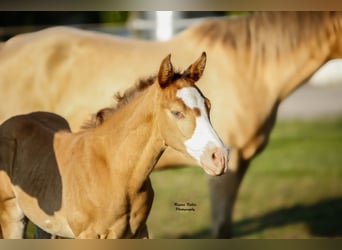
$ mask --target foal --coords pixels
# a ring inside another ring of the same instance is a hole
[[[207,55],[203,53],[201,57],[182,73],[175,72],[168,56],[162,61],[157,77],[152,81],[128,90],[119,100],[118,106],[113,109],[104,109],[98,113],[99,122],[96,126],[77,133],[71,133],[67,122],[61,117],[52,113],[39,112],[13,117],[3,123],[0,127],[0,222],[4,238],[23,238],[25,216],[48,233],[64,237],[79,238],[137,238],[148,237],[146,222],[153,200],[153,190],[150,182],[149,175],[164,150],[169,146],[194,158],[209,175],[222,175],[227,170],[228,151],[210,124],[209,117],[210,104],[195,85],[204,71]]]

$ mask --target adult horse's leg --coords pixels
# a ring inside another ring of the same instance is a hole
[[[46,232],[42,229],[39,227],[35,225],[34,228],[35,228],[34,233],[34,238],[37,239],[49,239],[53,238],[52,235],[47,232]]]
[[[210,176],[208,180],[209,186],[211,209],[212,233],[215,238],[232,238],[232,217],[234,205],[237,196],[238,190],[244,175],[249,165],[250,161],[242,160],[238,150],[232,148],[231,153],[231,157],[229,163],[229,168],[226,174],[218,177],[212,177]]]

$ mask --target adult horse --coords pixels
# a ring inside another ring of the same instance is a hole
[[[0,127],[0,225],[5,238],[22,238],[24,231],[23,220],[25,215],[37,225],[50,233],[65,237],[88,238],[125,238],[148,237],[146,221],[152,204],[153,192],[149,176],[160,156],[168,146],[195,159],[208,174],[215,176],[223,174],[227,169],[228,151],[211,126],[209,119],[210,103],[194,84],[202,76],[207,56],[203,53],[201,57],[183,73],[175,72],[168,56],[162,61],[158,75],[151,80],[141,82],[118,97],[119,102],[117,106],[100,110],[97,114],[94,125],[80,132],[72,133],[67,122],[61,117],[53,113],[43,112],[36,112],[25,115],[15,116],[5,121]]]
[[[67,28],[59,27],[17,36],[2,44],[0,54],[0,98],[2,102],[0,115],[2,120],[16,113],[38,109],[54,111],[63,115],[70,121],[73,128],[79,127],[86,112],[98,109],[110,101],[110,92],[123,90],[137,77],[149,72],[162,55],[171,52],[180,63],[194,59],[200,51],[207,51],[210,59],[205,76],[198,83],[202,90],[212,101],[212,110],[211,117],[213,125],[226,144],[232,148],[228,172],[221,177],[209,180],[213,236],[218,237],[229,237],[232,233],[232,216],[234,204],[240,184],[252,158],[265,147],[276,118],[276,112],[281,101],[299,86],[328,60],[342,57],[341,29],[342,25],[342,14],[334,12],[258,12],[253,14],[235,18],[209,19],[182,32],[165,42],[145,41],[121,38],[113,36]],[[159,161],[158,166],[191,165],[195,163],[168,149]],[[112,78],[117,79],[114,85]]]

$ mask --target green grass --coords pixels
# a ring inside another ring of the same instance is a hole
[[[282,121],[277,123],[271,136],[269,144],[263,153],[258,156],[252,163],[242,184],[234,211],[234,237],[239,238],[303,238],[342,237],[342,118],[333,118],[326,120],[302,121]],[[200,168],[193,167],[160,171],[152,173],[152,182],[155,192],[155,199],[148,223],[152,238],[210,238],[210,212],[206,176]],[[189,202],[196,203],[195,211],[184,212],[176,211],[175,202]]]

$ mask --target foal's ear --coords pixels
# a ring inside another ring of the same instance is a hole
[[[170,60],[171,56],[171,54],[169,54],[161,63],[158,75],[158,80],[161,87],[164,88],[170,83],[174,74],[174,70]]]
[[[190,78],[195,81],[198,81],[201,77],[203,73],[206,63],[206,52],[202,52],[202,53],[201,57],[196,60],[193,64],[189,66],[187,70],[182,74]]]

